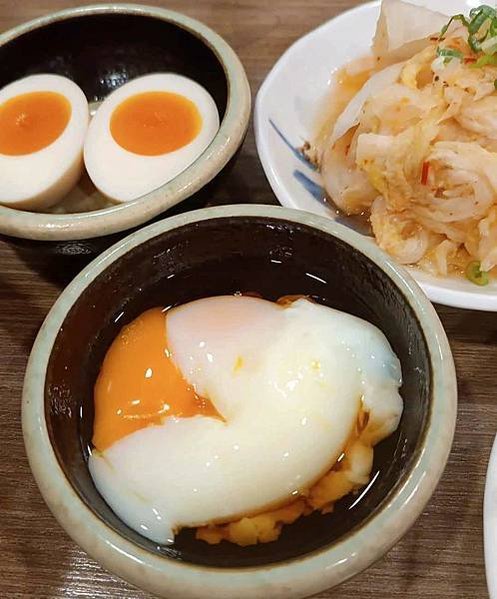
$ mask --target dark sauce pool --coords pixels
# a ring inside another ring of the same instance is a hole
[[[49,431],[61,465],[80,496],[95,513],[121,534],[150,551],[195,564],[216,567],[248,567],[295,558],[316,551],[345,536],[369,519],[385,502],[390,491],[401,482],[406,469],[416,454],[428,413],[430,368],[424,336],[412,311],[399,291],[382,271],[361,254],[339,240],[317,230],[285,221],[240,217],[204,221],[165,233],[132,250],[114,263],[88,287],[71,310],[58,337],[49,363],[46,386]],[[404,414],[397,432],[377,446],[370,484],[355,495],[349,495],[337,503],[332,515],[313,514],[285,527],[278,541],[244,548],[224,542],[214,547],[194,539],[195,530],[182,530],[172,546],[158,546],[131,530],[117,518],[96,491],[87,468],[93,425],[93,387],[106,351],[121,328],[148,308],[176,306],[199,298],[238,293],[255,293],[273,302],[286,295],[305,295],[320,303],[364,318],[382,329],[402,362]]]

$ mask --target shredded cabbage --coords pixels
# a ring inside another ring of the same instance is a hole
[[[447,17],[416,7],[418,22],[402,0],[384,0],[374,49],[385,65],[399,55],[399,50],[416,41],[416,50],[403,57],[403,61],[381,70],[372,76],[331,128],[324,149],[320,148],[318,159],[326,189],[339,208],[348,214],[368,214],[378,244],[403,264],[417,265],[431,273],[442,276],[477,271],[469,265],[477,264],[482,274],[477,284],[487,281],[486,273],[497,268],[497,12],[487,13],[482,8],[474,9],[468,17],[458,16],[449,23]],[[494,50],[496,61],[480,61],[481,57]],[[440,30],[444,24],[443,36],[426,37],[434,28]],[[395,19],[406,19],[409,14],[409,22],[394,23]],[[492,37],[493,20],[495,13],[495,33]]]

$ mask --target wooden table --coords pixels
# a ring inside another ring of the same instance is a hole
[[[452,455],[443,480],[425,512],[411,531],[385,558],[366,572],[335,590],[322,593],[316,597],[334,599],[399,598],[406,599],[435,598],[474,599],[488,597],[485,582],[482,537],[482,506],[486,467],[497,423],[497,319],[495,315],[461,311],[439,307],[439,312],[451,342],[459,375],[460,404],[458,426]],[[142,599],[148,596],[105,572],[68,538],[47,509],[32,478],[24,452],[20,421],[21,392],[24,369],[34,337],[46,314],[68,279],[68,274],[46,265],[40,257],[27,265],[8,245],[0,243],[0,593],[2,599],[25,598],[109,598]],[[232,44],[246,67],[254,95],[271,66],[290,43],[325,20],[359,2],[351,0],[172,0],[163,5],[202,20],[214,28]],[[247,202],[270,203],[275,202],[258,160],[251,130],[239,160],[223,188],[216,192],[213,203]],[[0,31],[50,11],[78,5],[78,0],[0,0]]]

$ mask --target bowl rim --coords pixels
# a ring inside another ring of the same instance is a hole
[[[133,233],[110,248],[86,267],[62,293],[49,313],[38,334],[29,359],[25,377],[22,404],[22,423],[25,446],[31,468],[44,499],[61,525],[78,544],[107,569],[135,585],[158,595],[194,599],[213,595],[221,599],[259,599],[264,594],[283,599],[303,597],[340,583],[363,570],[386,553],[411,527],[430,498],[443,472],[450,452],[455,428],[457,405],[457,387],[454,363],[446,334],[434,308],[417,284],[403,268],[398,266],[372,242],[326,218],[277,206],[245,205],[241,204],[199,210],[169,218]],[[335,237],[356,249],[375,263],[397,286],[415,313],[425,336],[431,362],[432,400],[421,449],[401,485],[394,487],[387,501],[374,516],[345,538],[322,550],[289,561],[249,568],[212,568],[179,562],[152,553],[128,541],[102,521],[85,505],[64,475],[49,439],[45,416],[45,375],[54,342],[68,312],[86,287],[111,264],[137,246],[163,233],[186,225],[216,218],[254,217],[284,220],[308,226]]]
[[[248,127],[251,110],[251,91],[244,67],[231,46],[211,28],[199,21],[176,11],[147,5],[104,3],[75,7],[48,14],[16,26],[0,35],[0,47],[24,34],[57,22],[92,15],[116,15],[121,14],[150,17],[171,23],[197,37],[215,54],[225,73],[228,89],[226,110],[218,131],[213,140],[203,153],[186,169],[172,180],[153,191],[135,200],[94,211],[70,214],[56,214],[29,212],[0,205],[0,234],[26,239],[45,241],[68,241],[94,238],[120,232],[147,222],[197,192],[216,176],[233,156],[242,143]]]

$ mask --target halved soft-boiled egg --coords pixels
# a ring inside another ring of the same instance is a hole
[[[130,527],[156,542],[169,543],[182,527],[212,527],[269,512],[274,515],[257,522],[255,535],[209,528],[198,537],[213,543],[225,538],[241,544],[273,540],[279,535],[279,520],[268,530],[272,517],[288,523],[309,509],[330,510],[330,503],[368,482],[372,466],[373,446],[397,429],[402,409],[400,364],[383,334],[370,323],[303,299],[282,305],[253,297],[222,296],[200,300],[165,311],[158,308],[145,312],[122,330],[106,354],[95,388],[94,448],[88,464],[95,484],[110,506]],[[339,463],[341,468],[337,476],[326,474]]]
[[[105,99],[91,122],[84,148],[85,163],[89,175],[96,187],[109,198],[119,203],[135,199],[158,188],[178,175],[197,159],[212,141],[219,128],[219,114],[214,100],[204,88],[193,80],[173,73],[147,75],[133,80],[115,91]]]
[[[89,121],[88,103],[83,91],[71,80],[58,75],[43,74],[26,77],[10,84],[0,90],[0,203],[16,208],[38,210],[53,205],[63,198],[76,184],[83,170],[83,147]]]

